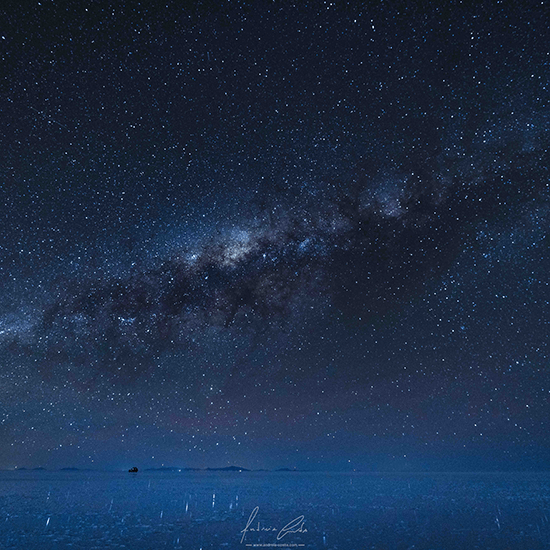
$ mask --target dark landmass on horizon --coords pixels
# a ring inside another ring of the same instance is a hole
[[[264,469],[266,468],[253,469],[233,465],[226,467],[207,467],[203,468],[195,467],[179,467],[175,466],[152,468],[138,468],[138,472],[158,472],[162,473],[179,472],[246,472],[285,473],[359,473],[382,474],[463,474],[475,473],[482,474],[507,473],[528,474],[546,473],[550,473],[550,469],[497,469],[493,470],[485,469],[460,469],[454,470],[430,469],[416,470],[394,469],[325,469],[309,469],[289,468],[285,467],[276,469]],[[17,467],[13,469],[0,469],[0,471],[11,471],[34,472],[40,471],[47,472],[127,472],[128,468],[120,469],[86,468],[68,467],[53,469],[41,467],[30,468],[26,467]]]
[[[192,467],[174,467],[145,468],[140,471],[151,472],[172,472],[195,471],[215,471],[238,472],[299,472],[297,471],[305,472],[310,470],[302,470],[286,468],[280,468],[275,470],[263,469],[252,469],[233,465],[226,467],[208,467],[204,468]],[[66,467],[55,469],[49,469],[42,467],[31,468],[21,467],[17,467],[12,471],[86,471],[120,471],[118,470],[106,470],[98,469],[96,470],[88,468]],[[7,472],[12,470],[3,470]]]

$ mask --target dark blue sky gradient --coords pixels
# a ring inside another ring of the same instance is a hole
[[[0,337],[0,468],[26,467],[227,466],[278,468],[393,470],[545,470],[550,461],[548,344],[549,302],[549,51],[548,8],[541,3],[425,6],[413,2],[347,3],[314,2],[305,7],[286,2],[72,4],[23,2],[0,9],[1,82]]]

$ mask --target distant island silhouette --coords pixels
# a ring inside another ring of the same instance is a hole
[[[177,467],[171,467],[149,468],[145,469],[144,471],[168,472],[191,471],[219,471],[248,472],[253,470],[242,467],[236,466],[227,466],[229,467],[213,468],[209,467],[205,468],[193,468],[187,467],[183,468]]]
[[[251,469],[234,465],[224,467],[207,467],[203,468],[193,467],[180,467],[174,466],[153,468],[144,468],[142,471],[149,472],[279,472],[283,473],[290,472],[307,472],[310,470],[299,470],[294,468],[264,469]],[[49,470],[43,467],[28,468],[24,467],[16,467],[14,471],[49,471],[72,472],[86,472],[97,471],[89,468],[67,467]],[[134,466],[126,470],[131,473],[136,473],[139,471],[138,467]],[[111,470],[115,472],[120,470]]]
[[[50,470],[46,469],[48,468],[40,467],[31,468],[21,467],[17,467],[16,466],[15,471],[76,471],[94,471],[90,469],[84,469],[73,467],[66,467],[55,470],[56,469]]]
[[[234,472],[305,472],[308,470],[302,470],[286,468],[282,468],[274,470],[262,469],[250,469],[243,467],[233,465],[225,467],[219,467],[215,468],[211,467],[202,468],[190,467],[170,467],[148,468],[144,469],[144,471],[151,472],[173,472],[196,471],[211,471]]]

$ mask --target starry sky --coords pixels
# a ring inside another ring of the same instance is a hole
[[[0,467],[107,468],[178,466],[408,471],[473,470],[542,470],[550,465],[549,278],[550,187],[548,174],[550,42],[546,2],[493,3],[339,2],[156,2],[152,3],[56,2],[4,2],[0,11],[0,128]]]

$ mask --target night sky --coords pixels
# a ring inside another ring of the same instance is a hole
[[[546,2],[480,3],[342,2],[183,2],[129,3],[25,1],[2,4],[0,11],[0,291],[0,468],[53,468],[200,467],[295,468],[317,470],[542,470],[550,465],[549,277],[550,267],[549,105],[550,37]]]

